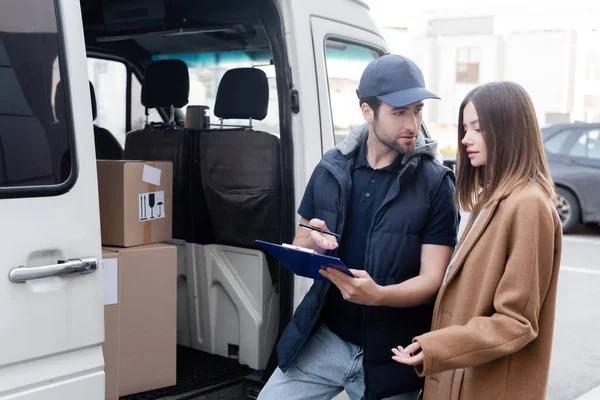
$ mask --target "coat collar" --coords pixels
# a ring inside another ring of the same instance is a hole
[[[489,224],[500,202],[501,201],[496,201],[482,211],[484,213],[478,221],[475,215],[471,215],[468,223],[464,230],[458,245],[456,248],[458,252],[454,258],[452,270],[444,286],[447,286],[462,267],[466,258]],[[472,232],[469,233],[470,229]]]

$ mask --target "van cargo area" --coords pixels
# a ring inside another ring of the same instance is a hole
[[[91,87],[98,97],[116,94],[115,82],[104,78],[106,69],[97,60],[125,66],[127,76],[124,132],[109,132],[121,141],[122,148],[109,140],[104,140],[98,128],[96,134],[103,245],[131,246],[155,242],[154,238],[177,248],[177,323],[176,384],[134,394],[123,392],[123,379],[133,379],[120,371],[120,399],[254,398],[275,367],[275,343],[292,315],[292,275],[256,246],[256,239],[279,242],[293,238],[294,215],[292,187],[289,161],[289,135],[286,91],[289,87],[281,19],[274,1],[105,0],[81,1],[87,53],[96,60],[90,70]],[[166,209],[173,212],[165,216],[173,227],[166,241],[163,221],[154,218]],[[164,191],[164,208],[154,208],[161,195]],[[172,178],[172,193],[162,187]],[[161,168],[163,185],[159,186]]]

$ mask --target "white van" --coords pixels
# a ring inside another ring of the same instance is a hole
[[[169,159],[174,162],[174,192],[180,191],[174,206],[174,242],[179,251],[177,316],[178,356],[194,353],[178,373],[178,386],[127,399],[192,398],[212,392],[231,398],[253,398],[273,369],[275,343],[311,282],[295,279],[286,268],[269,259],[250,243],[265,236],[290,243],[298,220],[296,210],[309,177],[322,155],[362,120],[354,88],[366,63],[386,52],[387,46],[362,0],[2,0],[0,8],[0,400],[103,400],[105,396],[104,356],[104,291],[96,159],[105,158]],[[161,60],[182,60],[189,69],[189,95],[184,105],[173,99],[187,91],[179,76],[162,75],[152,89],[144,74]],[[208,154],[189,132],[210,131],[217,142]],[[202,153],[227,164],[230,172],[210,174]],[[265,99],[253,89],[252,76],[266,80],[269,91]],[[149,134],[176,130],[187,142],[181,143]],[[147,108],[142,102],[144,91],[160,98]],[[183,161],[169,151],[188,151]],[[190,172],[190,162],[205,169]],[[230,71],[228,83],[221,85],[223,77]],[[253,75],[247,70],[261,70],[265,74]],[[265,204],[277,212],[264,213]],[[268,223],[255,218],[264,215]]]

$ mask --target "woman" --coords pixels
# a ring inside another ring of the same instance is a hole
[[[399,363],[414,365],[419,375],[426,377],[424,400],[439,399],[490,400],[497,399],[540,400],[545,398],[550,362],[562,236],[561,224],[553,203],[555,195],[532,102],[525,90],[516,83],[500,82],[480,86],[467,95],[460,108],[456,196],[458,206],[472,214],[447,270],[443,285],[437,297],[431,332],[415,338],[408,347],[393,349],[393,359]]]

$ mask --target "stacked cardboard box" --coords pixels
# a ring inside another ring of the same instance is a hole
[[[117,399],[121,396],[176,385],[176,342],[177,252],[175,247],[160,242],[171,240],[172,224],[172,166],[170,162],[116,161],[99,160],[97,165],[103,252],[103,268],[105,288],[105,342],[104,346],[106,385],[106,399]]]
[[[97,161],[102,241],[103,245],[127,247],[163,242],[172,239],[172,164],[168,162],[158,162],[118,161]]]

